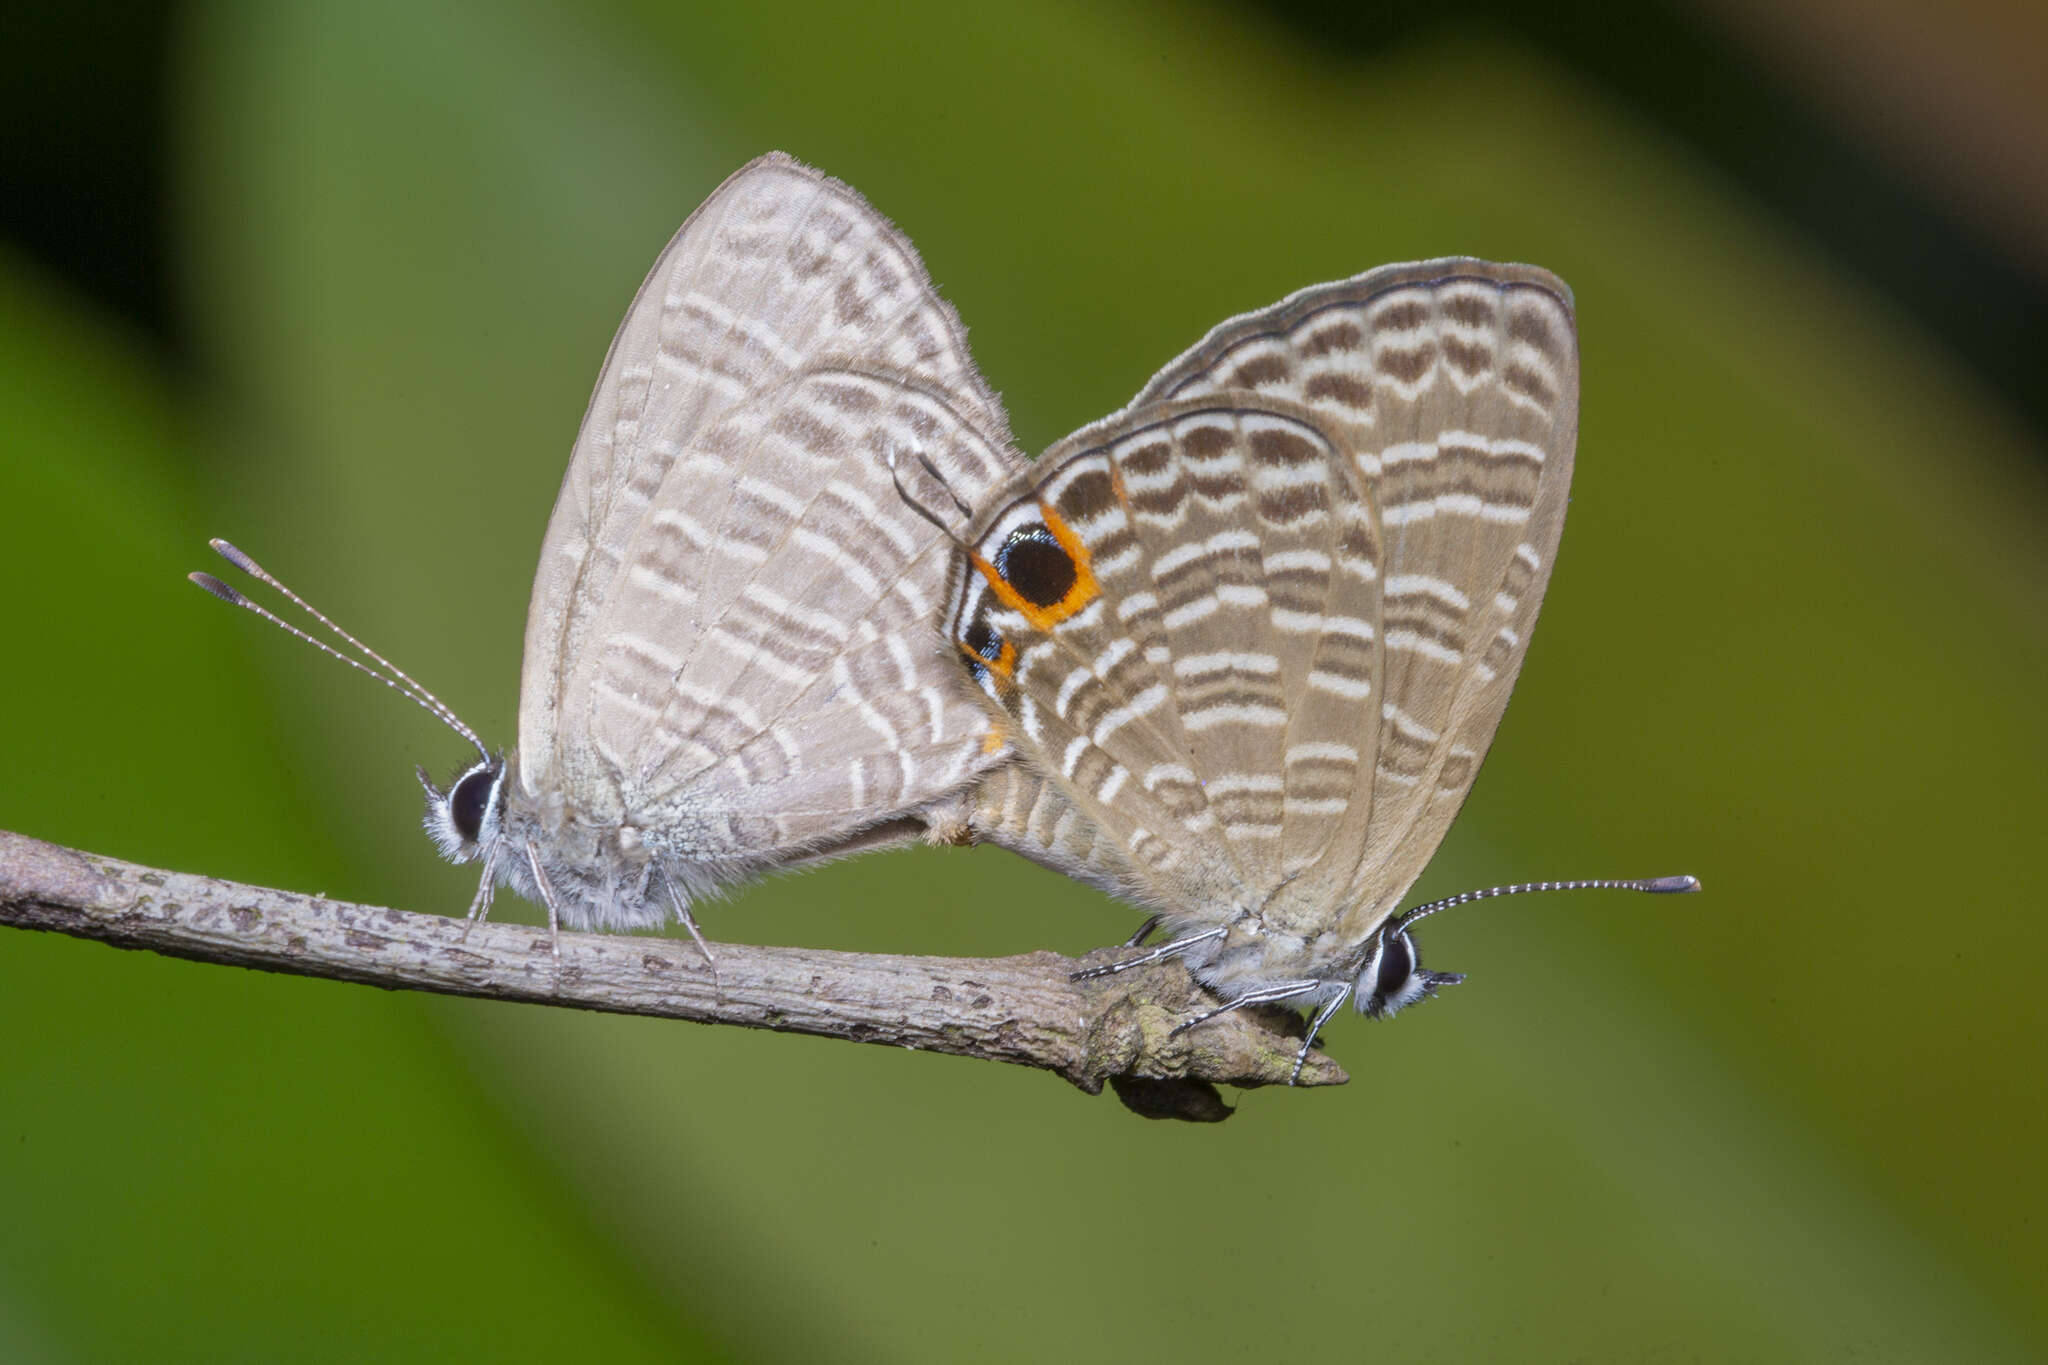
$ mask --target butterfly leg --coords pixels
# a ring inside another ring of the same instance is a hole
[[[466,921],[459,940],[466,942],[469,934],[476,924],[487,920],[494,896],[496,879],[496,857],[494,852],[485,857],[479,888],[465,917]]]
[[[688,930],[715,978],[717,974],[716,960],[707,942],[690,912],[686,903],[677,891],[665,871],[659,871],[672,906],[680,921]]]
[[[959,535],[921,501],[906,487],[898,461],[898,452],[892,448],[887,457],[888,466],[899,497],[914,511],[935,527],[950,540],[960,544]],[[954,491],[943,475],[929,457],[920,452],[915,456],[926,475],[934,481],[952,503],[963,523],[971,518],[972,510]]]
[[[1352,988],[1348,985],[1331,1000],[1315,1012],[1311,1019],[1289,1078],[1289,1086],[1295,1085],[1322,1028],[1352,995]]]
[[[1146,919],[1126,942],[1123,946],[1127,948],[1136,948],[1159,927],[1163,920],[1163,915],[1155,914]]]
[[[1240,995],[1221,1006],[1180,1024],[1169,1033],[1168,1037],[1175,1037],[1200,1025],[1244,1007],[1259,1004],[1284,1002],[1313,990],[1325,983],[1313,978],[1284,982]]]
[[[1137,956],[1103,966],[1088,968],[1070,974],[1070,980],[1081,981],[1111,976],[1179,953],[1197,944],[1222,937],[1227,930],[1224,925],[1185,938],[1174,940]]]
[[[555,893],[541,865],[536,844],[529,840],[525,846],[529,866],[548,913],[552,952],[558,969],[561,961],[559,908]]]

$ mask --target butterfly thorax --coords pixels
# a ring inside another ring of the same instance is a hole
[[[570,813],[554,788],[530,796],[518,782],[508,782],[502,816],[499,878],[529,900],[545,903],[546,897],[535,883],[533,866],[537,862],[564,923],[574,928],[610,931],[661,927],[674,917],[654,849],[641,828],[631,823],[597,823]]]
[[[548,905],[572,928],[613,930],[660,927],[673,915],[678,898],[692,896],[697,888],[689,878],[680,885],[663,873],[658,853],[639,826],[625,821],[598,822],[571,812],[556,783],[529,792],[516,753],[476,760],[441,789],[420,773],[426,793],[425,829],[447,859],[457,863],[483,862],[483,882],[474,914],[487,910],[493,887],[503,884],[534,903]]]
[[[1259,914],[1245,913],[1227,923],[1223,937],[1194,946],[1183,957],[1191,973],[1206,987],[1226,999],[1295,982],[1324,981],[1332,993],[1348,988],[1366,951],[1361,944],[1342,941],[1336,933],[1317,928],[1303,932],[1279,926]]]

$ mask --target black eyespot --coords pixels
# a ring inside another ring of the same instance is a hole
[[[493,787],[498,775],[495,765],[474,768],[460,780],[449,794],[448,805],[451,820],[459,834],[471,843],[478,841]]]
[[[1025,600],[1041,608],[1054,606],[1065,598],[1076,582],[1077,570],[1073,560],[1045,526],[1033,525],[1014,530],[997,553],[994,566],[1005,581]]]
[[[986,661],[995,661],[1000,655],[1003,643],[1001,635],[984,619],[977,619],[967,629],[962,640],[971,652]]]
[[[1383,1002],[1398,998],[1418,965],[1412,943],[1406,933],[1397,933],[1384,941],[1373,985],[1373,996]]]

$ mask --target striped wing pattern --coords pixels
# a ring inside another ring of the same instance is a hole
[[[742,168],[689,219],[652,268],[617,335],[596,388],[543,545],[528,621],[520,716],[520,782],[529,799],[558,798],[584,824],[641,826],[664,855],[745,869],[836,849],[864,830],[957,787],[1003,754],[931,625],[943,611],[952,545],[898,496],[890,470],[894,456],[915,450],[966,494],[977,495],[1020,469],[1001,407],[976,370],[954,311],[936,295],[910,243],[850,189],[778,154]]]
[[[1125,411],[1074,436],[994,495],[975,522],[950,627],[975,679],[1010,719],[1019,749],[1058,796],[991,776],[975,820],[985,836],[1199,925],[1251,914],[1299,942],[1330,933],[1356,944],[1386,917],[1428,861],[1470,789],[1520,667],[1560,536],[1576,432],[1577,360],[1569,292],[1542,270],[1457,259],[1393,267],[1310,289],[1223,326],[1157,376]],[[1106,860],[1077,820],[1096,826],[1125,857]]]
[[[1370,519],[1340,454],[1323,432],[1291,405],[1254,405],[1238,397],[1145,407],[1072,437],[994,504],[980,525],[953,628],[980,683],[1014,718],[1022,745],[1092,818],[1116,836],[1152,884],[1148,900],[1161,910],[1264,905],[1283,882],[1326,855],[1354,782],[1300,739],[1340,696],[1368,669],[1372,622],[1327,628],[1344,603],[1337,575],[1373,572]]]

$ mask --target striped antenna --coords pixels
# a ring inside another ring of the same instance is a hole
[[[1599,879],[1535,882],[1502,886],[1468,892],[1415,907],[1396,916],[1388,924],[1386,932],[1390,935],[1403,932],[1415,922],[1439,911],[1469,902],[1523,893],[1591,889],[1615,889],[1657,894],[1676,894],[1697,892],[1702,889],[1700,881],[1690,874],[1648,879]]]
[[[223,539],[215,538],[208,543],[227,561],[257,581],[265,583],[379,667],[370,667],[284,620],[217,577],[203,572],[193,572],[187,577],[199,587],[228,604],[245,609],[348,666],[407,696],[473,745],[487,763],[492,756],[477,735],[444,702],[402,670],[319,611],[239,549]]]

